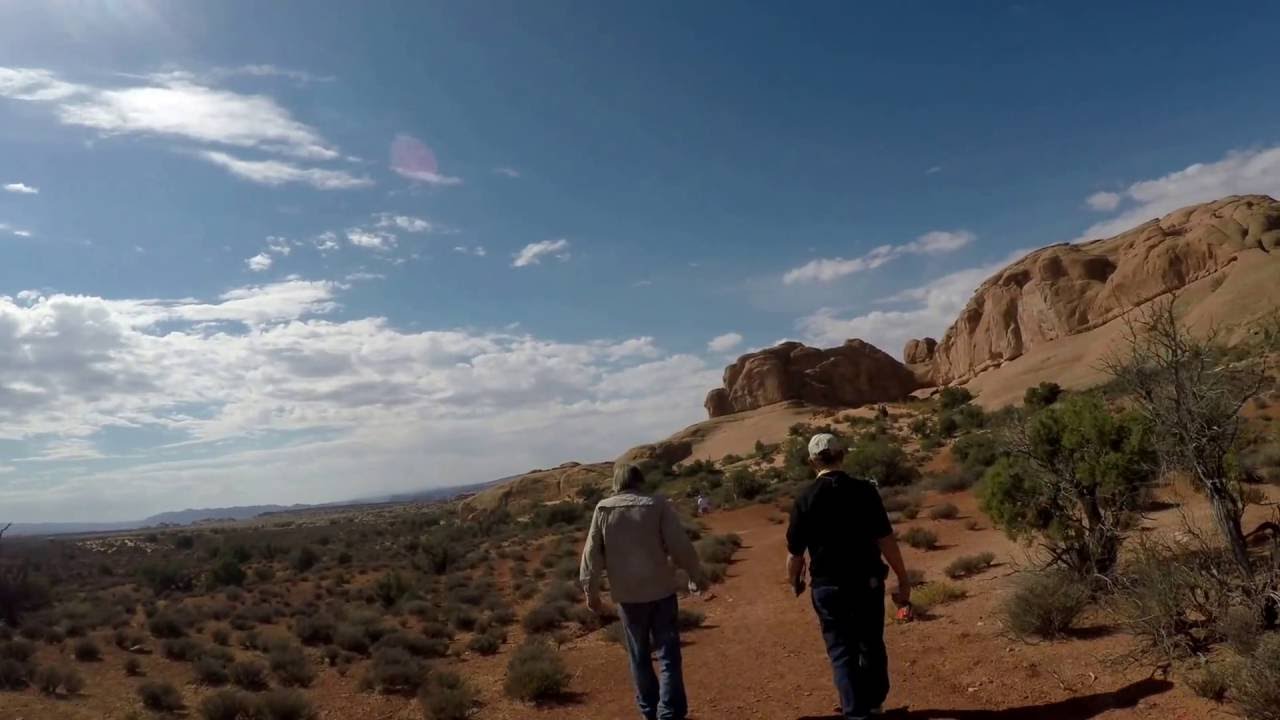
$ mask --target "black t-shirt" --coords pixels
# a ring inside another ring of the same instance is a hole
[[[877,488],[872,482],[852,477],[840,470],[822,474],[796,498],[787,533],[788,548],[791,554],[798,556],[809,553],[812,584],[816,586],[841,585],[848,583],[864,584],[873,577],[881,580],[887,576],[888,569],[882,561],[878,541],[892,534],[892,528]]]

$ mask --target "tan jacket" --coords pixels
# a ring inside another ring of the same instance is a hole
[[[624,491],[599,502],[594,513],[581,560],[580,579],[589,597],[599,596],[602,575],[607,574],[614,603],[639,603],[660,600],[676,592],[678,588],[673,565],[684,570],[698,587],[706,587],[706,578],[696,551],[672,505],[663,497]]]

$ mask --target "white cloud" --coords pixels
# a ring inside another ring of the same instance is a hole
[[[1086,229],[1076,241],[1103,238],[1115,235],[1182,207],[1238,194],[1264,194],[1280,198],[1280,145],[1258,150],[1232,151],[1216,162],[1193,164],[1181,170],[1153,179],[1133,183],[1120,194],[1120,202],[1133,205],[1112,218],[1095,224]]]
[[[229,171],[236,176],[261,184],[273,186],[289,183],[301,183],[323,190],[349,189],[371,186],[374,182],[367,177],[356,177],[344,171],[318,168],[306,168],[276,160],[244,160],[219,151],[205,151],[197,154],[202,158]]]
[[[379,273],[374,273],[361,271],[348,274],[345,279],[349,282],[359,282],[376,280],[381,279],[385,279],[386,275]]]
[[[741,334],[734,332],[730,332],[717,336],[709,341],[707,347],[710,352],[719,353],[723,353],[728,352],[740,346],[744,339]]]
[[[292,251],[292,246],[289,241],[285,238],[277,236],[267,236],[267,247],[266,252],[284,256],[290,255]]]
[[[1092,209],[1099,211],[1110,211],[1116,209],[1120,203],[1121,197],[1118,193],[1101,191],[1093,194],[1086,198],[1086,204]]]
[[[274,261],[271,255],[265,252],[260,253],[245,260],[247,268],[254,272],[260,272],[268,270],[272,266]]]
[[[1003,267],[1025,254],[1026,250],[1018,250],[998,262],[957,271],[922,286],[901,292],[887,299],[887,303],[906,305],[900,309],[872,311],[846,317],[834,308],[823,308],[799,320],[796,325],[806,342],[828,346],[840,344],[850,338],[859,338],[871,343],[892,356],[899,357],[907,340],[924,337],[941,338],[943,332],[957,317],[980,284]]]
[[[316,75],[308,72],[284,68],[269,64],[247,64],[238,67],[230,68],[222,68],[216,71],[217,74],[226,76],[237,75],[243,75],[255,77],[280,77],[295,81],[300,84],[305,84],[323,82],[332,82],[336,77],[327,75]]]
[[[369,230],[358,228],[347,229],[346,236],[350,243],[356,246],[381,251],[390,250],[396,246],[397,238],[394,234],[385,231]]]
[[[487,251],[485,247],[481,245],[468,246],[466,245],[459,245],[452,248],[456,253],[471,255],[478,257],[483,257],[487,255]]]
[[[494,173],[513,179],[518,178],[522,175],[518,170],[510,167],[498,167],[494,169]]]
[[[21,182],[4,184],[3,188],[4,190],[11,193],[24,194],[39,194],[39,189],[33,186],[29,186]]]
[[[513,256],[512,267],[524,267],[540,263],[542,258],[548,256],[553,256],[562,261],[569,259],[569,240],[561,238],[553,241],[546,240],[528,244]]]
[[[27,230],[16,228],[6,223],[0,222],[0,233],[7,232],[17,237],[28,238],[32,236],[31,232]]]
[[[857,258],[822,258],[813,260],[784,274],[783,279],[784,284],[807,282],[827,283],[854,274],[878,268],[905,254],[929,255],[952,252],[971,244],[975,238],[973,233],[963,230],[951,231],[931,231],[910,242],[900,245],[882,245]]]
[[[323,255],[327,255],[339,249],[340,245],[338,241],[338,236],[333,231],[326,231],[311,239],[311,241],[314,247]]]
[[[0,352],[0,437],[21,442],[45,461],[10,460],[24,479],[41,472],[38,485],[0,481],[0,506],[26,518],[134,517],[173,507],[278,501],[324,501],[439,484],[486,480],[568,459],[601,460],[701,417],[700,395],[718,381],[718,372],[694,356],[662,354],[651,338],[604,339],[567,343],[513,331],[400,330],[381,317],[341,319],[331,315],[341,285],[300,279],[231,291],[214,300],[115,300],[77,295],[39,294],[22,303],[0,296],[0,348],[23,348],[19,353]],[[109,429],[123,437],[163,435],[165,445],[145,444],[130,457],[113,457],[109,466],[94,459],[105,450],[99,434]],[[505,452],[477,455],[467,449],[469,440],[482,435]],[[430,464],[431,478],[414,471]]]
[[[340,158],[341,153],[310,126],[295,119],[291,113],[265,94],[245,94],[201,84],[191,72],[175,71],[131,78],[136,84],[120,87],[97,87],[63,81],[50,70],[0,67],[0,97],[50,105],[61,124],[93,129],[105,136],[125,134],[148,135],[178,139],[200,146],[221,146],[287,156],[298,160],[325,161]],[[290,163],[271,160],[244,160],[219,151],[200,151],[194,155],[224,167],[239,177],[270,185],[299,181],[321,189],[343,189],[370,185],[373,181],[336,170],[300,167]],[[297,79],[302,76],[270,66],[246,66],[238,70],[255,74],[282,74]]]
[[[389,213],[379,213],[375,215],[377,228],[396,228],[405,232],[418,233],[430,233],[437,229],[433,223],[421,218],[403,215],[396,215]]]
[[[935,165],[928,168],[925,172],[926,175],[931,175],[936,174],[942,171],[943,167],[939,165]]]

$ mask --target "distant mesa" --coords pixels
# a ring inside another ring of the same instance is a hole
[[[903,359],[922,378],[937,385],[961,383],[1057,340],[1093,330],[1154,299],[1186,289],[1208,278],[1223,284],[1231,274],[1259,275],[1260,281],[1240,279],[1227,293],[1232,298],[1215,298],[1216,321],[1248,322],[1251,314],[1268,307],[1261,297],[1245,297],[1264,287],[1269,274],[1272,294],[1280,283],[1280,266],[1273,252],[1280,247],[1280,202],[1263,194],[1232,197],[1180,209],[1114,237],[1077,244],[1060,244],[1042,248],[1012,263],[983,283],[938,344],[927,338],[907,343]],[[1193,300],[1205,305],[1214,286]]]
[[[785,342],[774,347],[744,355],[725,369],[723,387],[711,390],[704,403],[709,417],[714,418],[793,400],[815,405],[848,407],[903,399],[921,384],[912,371],[879,349],[861,340],[852,339],[837,347],[824,349],[811,347],[798,342]]]

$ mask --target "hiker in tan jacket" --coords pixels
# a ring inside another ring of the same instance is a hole
[[[600,589],[603,576],[607,574],[611,596],[619,609],[640,711],[645,720],[685,720],[688,709],[682,673],[682,662],[678,624],[677,578],[672,564],[688,573],[692,587],[700,591],[709,586],[696,551],[674,508],[665,498],[642,492],[644,476],[635,465],[620,464],[615,467],[612,495],[597,504],[582,555],[580,575],[590,609],[601,611]],[[655,675],[651,654],[656,650],[660,675]]]

